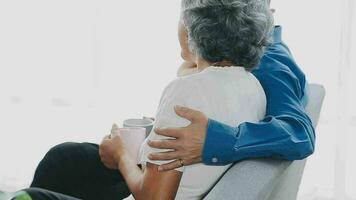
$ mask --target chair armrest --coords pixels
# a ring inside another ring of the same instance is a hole
[[[205,197],[204,200],[231,199],[259,200],[267,199],[270,195],[275,185],[278,184],[279,177],[283,175],[285,170],[291,165],[292,161],[285,161],[277,159],[256,159],[254,160],[247,160],[239,162],[233,165],[223,176],[218,182]]]
[[[295,161],[286,161],[266,158],[266,159],[247,160],[245,161],[239,162],[232,166],[222,177],[206,196],[205,200],[233,199],[254,200],[279,200],[296,199],[296,197],[306,161],[307,159]],[[309,101],[306,107],[306,111],[310,117],[315,128],[317,126],[323,101],[325,96],[325,89],[322,85],[314,84],[309,84]]]

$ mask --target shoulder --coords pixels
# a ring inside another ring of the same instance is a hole
[[[160,102],[160,106],[165,106],[165,104],[172,104],[174,103],[183,105],[189,103],[191,101],[195,100],[197,95],[195,95],[197,90],[197,84],[196,82],[191,80],[184,77],[179,77],[181,78],[177,78],[169,83],[165,88],[162,94]]]
[[[179,77],[170,82],[165,88],[163,94],[164,95],[183,94],[187,94],[191,92],[196,86],[197,85],[194,80],[193,82],[192,80],[185,77]]]
[[[306,86],[307,81],[304,73],[299,67],[287,49],[283,49],[283,45],[277,48],[275,44],[274,46],[269,48],[270,49],[263,57],[260,64],[259,68],[258,68],[252,72],[261,83],[268,96],[268,89],[270,88],[274,90],[287,87],[297,93],[299,98],[302,98],[304,95],[304,89]]]

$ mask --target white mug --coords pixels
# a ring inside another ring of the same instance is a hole
[[[145,117],[141,119],[126,119],[123,123],[123,127],[141,127],[146,129],[146,137],[148,136],[152,129],[154,124],[154,121],[152,119]]]

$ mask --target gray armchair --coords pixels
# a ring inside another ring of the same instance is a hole
[[[248,160],[237,163],[230,168],[206,196],[203,200],[294,200],[296,199],[304,168],[307,159],[296,161],[288,161],[273,159],[255,159],[253,160]],[[318,122],[321,109],[325,94],[325,90],[323,86],[315,84],[310,84],[309,87],[310,91],[308,104],[305,109],[312,120],[314,128],[316,127]]]

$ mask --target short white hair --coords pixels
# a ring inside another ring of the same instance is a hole
[[[248,69],[258,66],[260,60],[263,55],[265,47],[270,44],[273,27],[273,16],[270,10],[268,1],[264,0],[182,0],[182,19],[187,29],[189,38],[189,43],[191,51],[209,62],[214,63],[225,61],[229,61],[238,66],[242,66]]]

